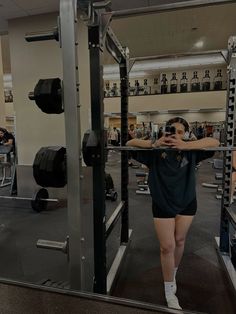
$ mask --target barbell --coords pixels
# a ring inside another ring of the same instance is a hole
[[[181,149],[173,148],[165,146],[153,148],[144,148],[128,146],[107,146],[106,148],[107,150],[120,151],[149,151],[168,150],[175,150],[180,151],[178,150],[185,151],[217,151],[221,152],[226,151],[236,151],[236,147],[213,147],[201,148],[195,149],[191,149],[185,148],[187,149]]]
[[[23,200],[30,201],[32,209],[36,211],[36,212],[40,212],[47,209],[48,203],[49,202],[59,202],[59,200],[57,199],[50,199],[49,196],[47,189],[43,188],[41,188],[36,192],[32,198],[12,196],[0,196],[0,199],[20,200]]]

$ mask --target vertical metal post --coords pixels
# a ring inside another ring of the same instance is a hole
[[[228,44],[228,76],[227,99],[226,112],[225,135],[225,147],[234,146],[234,138],[236,103],[236,48],[236,37],[230,37]],[[222,253],[229,254],[229,220],[227,215],[227,211],[230,205],[230,193],[231,183],[232,161],[232,151],[225,151],[224,154],[224,160],[223,187],[223,194],[221,204],[221,214],[220,237],[220,250]]]
[[[80,121],[79,94],[77,44],[77,0],[60,0],[60,37],[62,50],[63,68],[63,96],[65,116],[66,143],[67,155],[67,171],[68,207],[69,242],[70,278],[70,285],[71,289],[83,290],[85,283],[82,254],[81,229],[82,224],[80,187],[81,169],[81,144]]]
[[[89,39],[90,61],[91,89],[91,111],[92,129],[96,134],[99,144],[96,163],[93,167],[93,197],[94,219],[94,292],[106,294],[106,279],[107,275],[106,268],[106,230],[105,207],[105,153],[104,149],[105,145],[104,134],[104,124],[103,81],[102,54],[101,43],[102,39],[99,25],[89,26]]]
[[[129,216],[128,191],[129,175],[128,170],[128,151],[121,151],[121,200],[124,201],[124,208],[122,213],[121,222],[121,243],[127,243],[129,239]],[[128,93],[129,85],[128,62],[128,56],[125,60],[123,57],[119,66],[120,68],[121,90],[121,146],[125,146],[128,139]],[[126,53],[128,54],[128,49]]]

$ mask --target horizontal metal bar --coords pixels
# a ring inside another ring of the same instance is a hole
[[[176,3],[172,3],[160,5],[130,9],[115,11],[112,12],[112,15],[113,19],[116,18],[125,18],[131,16],[159,13],[171,11],[181,10],[186,9],[191,9],[203,7],[207,6],[218,5],[227,4],[235,2],[234,0],[193,0],[189,1],[183,1]]]
[[[61,251],[64,253],[67,253],[67,241],[63,242],[52,241],[39,239],[36,244],[37,248],[50,249],[50,250]]]
[[[109,271],[107,277],[107,294],[110,294],[116,277],[118,274],[119,269],[121,265],[121,263],[124,257],[125,253],[126,252],[130,242],[130,238],[133,230],[129,229],[129,240],[127,244],[123,244],[120,246]]]
[[[120,202],[116,209],[115,209],[113,213],[109,219],[106,224],[106,237],[107,239],[113,229],[115,225],[116,222],[120,216],[122,210],[124,206],[125,202],[121,201],[123,202]]]
[[[179,151],[179,149],[172,148],[168,147],[164,147],[150,148],[143,148],[127,146],[107,146],[106,149],[116,151],[149,151],[170,150],[174,150]],[[218,152],[225,151],[236,151],[236,147],[208,147],[208,148],[190,149],[181,149],[181,151],[220,151]]]
[[[181,53],[171,54],[157,55],[141,57],[130,58],[130,61],[142,61],[157,60],[162,59],[177,58],[195,56],[205,56],[210,55],[217,54],[221,55],[222,59],[222,61],[226,62],[228,51],[226,50],[210,50],[206,51],[192,52]],[[226,55],[226,59],[225,57]]]
[[[97,294],[66,289],[67,290],[52,287],[29,283],[17,281],[9,279],[1,278],[0,282],[0,286],[8,286],[9,291],[14,288],[18,288],[18,296],[23,296],[27,295],[32,296],[39,292],[45,293],[49,293],[53,296],[58,297],[63,296],[68,298],[68,302],[70,302],[70,297],[75,297],[78,301],[78,308],[80,304],[80,298],[82,299],[83,303],[87,300],[102,302],[106,302],[108,304],[119,305],[132,308],[154,312],[160,314],[166,313],[177,314],[181,313],[184,314],[205,314],[199,312],[184,310],[181,312],[178,310],[176,310],[159,305],[126,299],[110,296]],[[23,300],[24,304],[25,305],[29,299],[25,300],[19,298],[19,300]],[[5,304],[3,299],[3,304]],[[21,306],[21,304],[18,305]]]
[[[6,196],[0,196],[0,199],[4,199],[17,200],[22,200],[31,201],[34,199],[32,198],[22,197]],[[56,202],[60,202],[59,201],[58,199],[49,199],[51,198],[46,199],[42,198],[38,198],[38,201]]]
[[[27,33],[25,35],[25,40],[28,42],[42,41],[49,40],[54,40],[58,41],[59,39],[59,35],[58,30],[59,29],[55,28],[51,30],[46,30],[37,32],[33,32]]]

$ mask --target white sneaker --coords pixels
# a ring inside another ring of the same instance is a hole
[[[174,281],[173,288],[172,292],[173,290],[173,294],[176,294],[177,290],[177,286],[176,281]]]
[[[182,310],[182,309],[179,304],[178,298],[173,294],[172,294],[168,296],[166,296],[166,299],[168,308],[174,308],[172,309]]]

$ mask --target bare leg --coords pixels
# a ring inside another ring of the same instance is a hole
[[[191,216],[177,215],[175,219],[175,244],[176,244],[174,256],[175,256],[175,267],[178,267],[182,258],[184,250],[185,241],[187,233],[190,227],[193,220],[194,216]]]
[[[160,244],[160,250],[162,270],[164,280],[165,296],[167,303],[168,307],[177,309],[181,309],[179,304],[178,299],[175,295],[174,289],[175,289],[174,277],[175,257],[175,218],[154,218],[154,222],[156,231]]]
[[[173,218],[165,219],[167,218],[154,218],[154,223],[158,239],[159,239],[160,244],[161,262],[164,281],[170,282],[173,281],[174,270],[175,264],[174,254],[175,250],[175,219]]]

